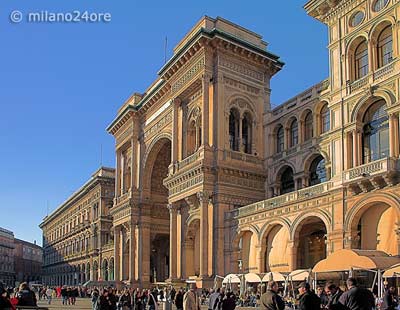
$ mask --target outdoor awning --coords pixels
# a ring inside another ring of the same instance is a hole
[[[307,281],[310,275],[310,273],[308,269],[298,269],[300,270],[295,270],[290,273],[289,275],[289,279],[293,281]]]
[[[384,272],[383,275],[384,278],[393,277],[400,277],[400,264],[396,264]]]
[[[257,274],[253,273],[247,273],[245,276],[245,281],[248,283],[261,283],[261,279]]]
[[[360,270],[383,269],[387,269],[395,264],[400,263],[400,258],[391,256],[382,251],[372,250],[358,250],[354,249],[350,250],[346,249],[342,249],[336,251],[325,259],[318,262],[313,268],[313,272],[322,272],[343,271],[347,271],[351,269]]]
[[[222,283],[224,284],[233,283],[231,284],[236,283],[240,283],[240,277],[238,275],[234,274],[229,274],[224,278]]]
[[[262,279],[262,282],[275,281],[285,281],[285,276],[278,272],[268,272],[267,275],[266,273]]]

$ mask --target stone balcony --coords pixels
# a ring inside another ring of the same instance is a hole
[[[387,157],[379,160],[352,168],[343,172],[343,185],[348,186],[350,190],[353,194],[358,194],[362,192],[366,192],[392,185],[398,183],[400,168],[400,164],[399,159]]]
[[[239,161],[253,164],[257,164],[262,165],[263,161],[258,157],[254,155],[236,151],[228,150],[224,150],[223,153],[223,160],[235,160]]]
[[[333,189],[334,185],[333,181],[328,181],[323,183],[312,186],[299,190],[268,199],[255,203],[242,207],[238,209],[237,217],[239,218],[255,213],[268,210],[275,209],[290,203],[296,202],[303,199],[307,199],[321,195],[326,193]]]

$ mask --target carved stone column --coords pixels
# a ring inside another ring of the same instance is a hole
[[[202,79],[202,90],[203,94],[202,107],[202,129],[201,133],[202,135],[202,140],[201,138],[202,145],[209,145],[209,88],[210,76],[208,73],[204,73]]]
[[[352,153],[353,159],[353,167],[357,167],[360,163],[358,159],[359,159],[359,148],[358,141],[359,141],[358,137],[358,133],[357,129],[354,129],[352,132],[352,137],[353,149]]]
[[[120,275],[120,263],[121,259],[120,254],[120,230],[121,232],[120,226],[116,226],[115,228],[114,226],[114,253],[115,257],[114,258],[114,276],[116,281],[120,281],[121,280]],[[92,276],[91,279],[92,281]]]
[[[115,188],[115,196],[118,197],[120,196],[121,188],[121,171],[120,150],[117,150],[116,153],[116,169]]]
[[[169,279],[172,281],[176,279],[177,279],[177,245],[177,206],[172,204],[168,204],[168,206],[170,217],[170,243],[169,264]]]
[[[119,279],[122,280],[120,281],[125,280],[124,277],[125,270],[124,269],[124,244],[125,242],[124,233],[122,229],[120,229],[119,232],[120,237],[119,238],[120,243],[119,244],[119,258],[120,256],[119,263]]]
[[[399,117],[397,113],[393,113],[389,115],[389,141],[390,157],[398,157],[399,155]]]
[[[288,244],[288,248],[289,252],[288,257],[289,270],[293,271],[294,270],[297,268],[297,247],[296,242],[292,241],[291,240]],[[298,243],[298,240],[297,241]]]
[[[208,212],[209,194],[206,192],[198,192],[197,195],[199,201],[200,215],[200,278],[208,278],[208,237],[209,233]]]
[[[135,237],[136,231],[134,223],[130,223],[129,230],[129,280],[131,284],[135,281],[135,273],[136,261],[135,263],[136,255],[136,235]]]
[[[179,145],[178,138],[178,130],[179,126],[178,121],[178,110],[181,102],[179,98],[174,98],[172,104],[172,139],[171,156],[171,160],[174,165],[178,159],[178,143]]]

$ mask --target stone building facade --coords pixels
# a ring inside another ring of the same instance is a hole
[[[88,281],[114,280],[114,263],[112,219],[110,215],[110,210],[113,205],[115,170],[112,168],[100,167],[86,183],[51,214],[44,219],[40,226],[43,231],[43,283],[50,285],[73,285],[82,284]]]
[[[192,277],[198,281],[199,285],[213,281],[213,274],[223,274],[230,269],[231,257],[229,240],[225,239],[226,231],[225,213],[264,198],[264,188],[267,175],[264,166],[265,143],[263,122],[265,113],[270,112],[270,78],[284,66],[277,56],[268,51],[261,36],[221,18],[203,17],[174,49],[174,55],[158,73],[159,77],[144,94],[134,94],[124,103],[108,130],[116,138],[116,198],[112,211],[115,241],[115,278],[132,284],[146,287],[151,282],[168,280],[172,282]],[[234,124],[229,126],[230,119],[234,120]]]
[[[309,89],[264,115],[267,145],[265,167],[267,172],[266,193],[267,199],[238,209],[230,213],[232,228],[233,260],[241,261],[243,269],[261,273],[272,271],[289,272],[296,269],[307,269],[334,252],[341,249],[380,250],[389,255],[398,256],[400,251],[399,136],[399,68],[400,2],[388,0],[356,0],[337,1],[311,0],[304,6],[307,13],[328,26],[330,73],[328,79]]]
[[[14,241],[14,255],[15,277],[16,282],[20,283],[23,282],[34,282],[41,283],[42,270],[43,256],[43,251],[41,247],[35,243],[31,243],[26,241],[15,238]]]
[[[98,271],[105,256],[114,274],[108,277],[135,286],[147,287],[152,283],[166,280],[172,283],[192,279],[200,286],[210,286],[215,275],[223,276],[229,273],[246,272],[290,271],[310,268],[333,252],[342,249],[379,250],[396,257],[400,254],[399,133],[399,69],[400,2],[393,0],[309,0],[304,7],[307,13],[328,27],[330,77],[273,109],[270,103],[270,80],[284,65],[277,56],[270,52],[261,36],[221,18],[203,17],[175,47],[173,57],[158,71],[158,77],[144,94],[134,93],[122,106],[107,130],[115,137],[116,164],[115,177],[115,197],[111,207],[111,191],[104,195],[110,203],[110,207],[99,220],[84,215],[74,201],[85,197],[87,213],[94,212],[95,190],[75,195],[44,221],[45,251],[45,268],[54,284],[72,282],[77,269],[81,279],[99,279]],[[94,242],[107,235],[111,242],[103,248]],[[76,252],[76,240],[82,240],[88,250]]]
[[[14,236],[13,232],[0,227],[0,282],[7,286],[14,286],[15,279],[14,260]]]

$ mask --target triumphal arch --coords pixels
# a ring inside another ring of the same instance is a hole
[[[155,81],[143,94],[135,93],[123,105],[108,130],[116,139],[116,193],[111,213],[113,217],[115,257],[115,279],[129,283],[134,286],[146,286],[150,283],[167,280],[173,282],[191,278],[202,284],[209,283],[214,275],[223,275],[235,268],[237,262],[231,252],[230,227],[225,217],[230,211],[265,198],[265,188],[266,174],[263,161],[266,150],[265,131],[263,120],[265,113],[270,110],[270,78],[284,66],[278,57],[267,50],[267,43],[263,41],[261,36],[221,18],[214,19],[206,16],[202,18],[174,49],[173,57],[161,68]]]

